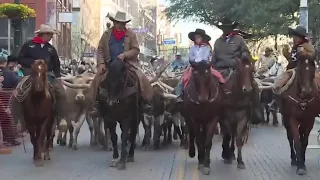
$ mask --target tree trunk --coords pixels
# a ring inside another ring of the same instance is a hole
[[[275,50],[278,50],[278,35],[277,34],[274,36],[275,40],[275,45],[274,46]]]

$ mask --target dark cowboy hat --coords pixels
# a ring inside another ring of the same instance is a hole
[[[289,35],[293,36],[297,36],[305,38],[309,37],[308,36],[308,32],[307,34],[306,28],[305,28],[302,26],[297,26],[295,29],[291,28],[288,29],[288,31]]]
[[[204,40],[209,41],[211,40],[211,37],[210,36],[206,34],[205,30],[201,29],[197,29],[193,32],[190,32],[188,35],[189,39],[193,41],[196,39],[194,39],[195,35],[200,35],[202,36]]]
[[[273,49],[269,47],[266,47],[265,50],[265,52],[273,52]]]
[[[218,23],[217,27],[219,28],[230,27],[234,29],[239,25],[239,23],[235,21],[232,21],[228,19],[224,19]]]
[[[10,55],[7,57],[7,63],[12,63],[10,62],[14,63],[17,63],[18,62],[18,58],[16,56]]]

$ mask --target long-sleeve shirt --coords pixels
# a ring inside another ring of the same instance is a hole
[[[171,65],[172,71],[175,71],[181,68],[186,68],[187,67],[187,63],[181,59],[177,60],[179,59],[177,59],[173,61]]]
[[[30,40],[23,44],[23,45],[20,50],[18,59],[19,63],[22,67],[23,68],[30,68],[36,59],[41,59],[47,62],[48,70],[49,72],[53,72],[56,77],[61,77],[60,68],[60,63],[58,55],[56,50],[52,45],[48,43],[44,44],[39,44],[35,43],[34,44],[32,40]]]
[[[265,76],[271,78],[269,77],[273,77],[275,78],[282,74],[285,70],[285,66],[282,66],[284,65],[278,62],[274,63],[274,64],[266,74]]]
[[[195,45],[191,47],[189,51],[189,61],[200,62],[204,60],[205,61],[210,61],[211,54],[211,50],[210,46],[206,45],[200,45],[202,46],[197,45]]]

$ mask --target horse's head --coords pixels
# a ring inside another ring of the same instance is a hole
[[[124,89],[126,87],[127,79],[127,72],[125,63],[121,60],[119,60],[117,59],[109,64],[108,70],[108,74],[105,82],[107,86],[108,100],[109,102],[118,101],[119,98],[121,93]]]
[[[192,77],[195,84],[195,88],[198,93],[199,99],[199,101],[203,102],[204,101],[209,101],[210,96],[210,92],[211,88],[210,87],[212,84],[212,80],[211,69],[210,71],[211,66],[208,62],[204,61],[198,62],[200,63],[192,62],[190,63],[193,69],[192,72]]]
[[[298,85],[300,93],[303,98],[307,98],[311,96],[312,94],[313,85],[313,81],[315,77],[315,72],[316,68],[315,67],[315,63],[313,59],[310,59],[306,57],[299,57],[298,62],[297,71],[298,81],[299,85]]]
[[[254,71],[251,59],[250,60],[249,56],[246,58],[238,59],[237,63],[236,72],[236,83],[238,84],[237,88],[240,88],[243,93],[249,93],[252,91],[253,87],[253,71]]]
[[[38,59],[39,60],[35,60],[33,64],[31,66],[31,72],[30,77],[32,81],[32,86],[33,92],[40,93],[45,92],[46,86],[47,88],[48,78],[47,76],[48,68],[44,60]]]

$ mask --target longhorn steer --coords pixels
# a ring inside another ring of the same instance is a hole
[[[93,94],[90,87],[90,81],[94,78],[89,74],[83,74],[79,75],[70,77],[63,77],[63,83],[66,88],[66,94],[68,106],[68,116],[65,122],[63,121],[60,123],[66,123],[69,130],[70,135],[69,146],[76,150],[78,149],[77,138],[85,119],[86,119],[89,126],[90,134],[91,136],[90,141],[90,145],[95,145],[94,132],[94,124],[92,120],[89,116],[88,111],[92,108],[93,102]],[[66,138],[65,134],[62,139],[62,129],[63,125],[61,124],[59,126],[59,130],[58,143],[61,145],[66,145]]]

